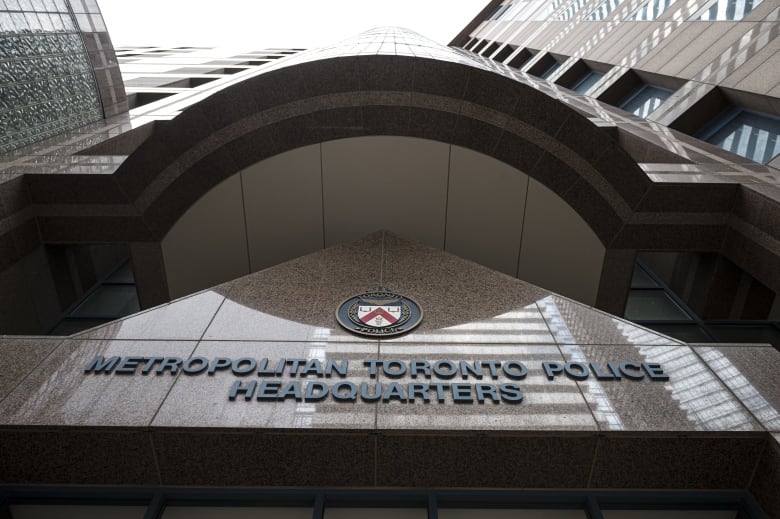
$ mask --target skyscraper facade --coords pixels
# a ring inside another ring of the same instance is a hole
[[[10,517],[125,514],[129,517],[262,516],[557,517],[770,517],[778,515],[780,396],[774,375],[780,306],[777,143],[772,79],[778,8],[769,2],[533,1],[491,3],[446,47],[402,28],[378,28],[321,49],[269,49],[226,55],[203,48],[127,47],[111,53],[122,66],[122,98],[128,109],[18,148],[2,157],[2,341],[0,400],[0,505]]]

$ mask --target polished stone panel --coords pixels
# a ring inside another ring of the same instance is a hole
[[[228,431],[155,431],[152,436],[162,485],[265,486],[346,486],[359,487],[374,485],[375,437],[361,433],[284,434]]]
[[[0,339],[0,402],[7,395],[44,359],[60,344],[62,338],[39,339],[3,336]]]
[[[391,340],[399,342],[411,342],[508,343],[552,343],[553,339],[534,302],[549,294],[537,287],[469,261],[415,243],[388,233],[385,236],[382,278],[385,285],[412,298],[424,307],[425,316],[422,323],[413,334]]]
[[[309,315],[318,292],[318,285],[308,283],[297,283],[261,282],[250,275],[235,281],[224,302],[206,331],[203,338],[209,340],[268,340],[291,341],[307,340],[317,335],[317,325],[300,318]]]
[[[46,429],[2,428],[0,432],[0,483],[21,484],[121,485],[159,485],[160,481],[148,435],[142,432],[93,428],[89,430],[77,429]]]
[[[726,438],[714,436],[664,437],[611,436],[600,437],[594,461],[589,487],[624,489],[634,488],[659,489],[725,489],[744,488],[748,485],[765,442],[763,435],[743,435],[737,438]]]
[[[562,345],[611,344],[666,345],[679,345],[684,343],[677,340],[664,336],[623,319],[619,318],[557,295],[551,295],[537,301],[537,303],[557,343]]]
[[[77,336],[80,339],[92,339],[109,340],[113,339],[132,340],[199,340],[226,297],[218,290],[208,290],[173,302],[90,330]]]
[[[780,365],[780,353],[772,347],[751,347],[744,345],[727,346],[723,345],[702,345],[694,347],[694,351],[703,359],[715,374],[751,412],[756,419],[767,429],[775,432],[780,431],[780,378],[776,371]]]
[[[563,487],[586,488],[596,442],[594,437],[574,435],[563,437],[548,437],[513,435],[443,435],[385,434],[379,438],[377,446],[377,481],[377,486],[424,487],[559,488]],[[466,459],[475,461],[466,464]]]
[[[100,355],[106,358],[113,356],[171,356],[187,358],[195,347],[196,342],[92,340],[66,340],[0,404],[0,424],[51,425],[140,426],[149,424],[168,393],[175,379],[170,373],[142,375],[138,373],[131,375],[86,374],[85,370],[95,356]]]
[[[261,376],[254,373],[238,377],[227,370],[212,374],[180,375],[151,425],[159,426],[228,427],[277,429],[362,429],[375,427],[376,404],[336,401],[330,396],[319,402],[299,402],[292,398],[281,401],[247,399],[241,395],[233,401],[228,400],[231,389],[237,381],[246,386],[253,380],[259,384],[265,380],[282,383],[282,387],[291,381],[299,381],[303,387],[309,381],[324,382],[332,386],[342,380],[336,373],[329,377],[292,375],[288,367],[283,376]],[[277,367],[281,359],[293,359],[318,360],[325,369],[328,359],[338,363],[343,360],[348,360],[348,375],[342,379],[356,384],[370,382],[363,360],[377,357],[378,345],[376,341],[330,344],[326,342],[254,342],[202,341],[191,356],[212,359],[217,357],[269,359],[268,366]]]
[[[400,378],[389,378],[380,373],[377,378],[385,387],[392,382],[398,382],[405,388],[415,382],[452,384],[457,383],[498,385],[509,383],[517,384],[522,392],[522,402],[496,401],[487,395],[480,403],[475,388],[470,391],[471,403],[456,403],[450,390],[443,389],[446,400],[442,403],[438,402],[436,389],[429,389],[430,403],[419,397],[412,402],[402,402],[396,398],[377,407],[377,427],[381,429],[432,430],[481,430],[485,431],[516,430],[597,430],[597,424],[575,381],[560,377],[553,381],[547,381],[541,366],[543,361],[563,361],[560,351],[553,345],[485,345],[443,344],[399,343],[382,341],[380,345],[380,359],[384,361],[401,360],[408,366],[406,375]],[[504,363],[511,360],[522,362],[528,369],[527,376],[519,380],[511,379],[499,369],[497,378],[492,377],[488,366],[482,365],[482,378],[471,375],[464,379],[460,373],[451,379],[440,378],[433,372],[427,377],[421,369],[414,377],[408,364],[413,360],[425,360],[433,367],[438,360],[449,360],[459,364],[462,360],[473,366],[475,361],[498,361]]]
[[[611,362],[619,366],[621,362],[660,364],[669,381],[651,380],[645,372],[642,380],[631,380],[624,376],[618,380],[598,380],[590,367],[591,374],[587,380],[577,381],[602,431],[760,431],[761,427],[748,411],[713,374],[704,362],[687,346],[639,345],[631,346],[583,345],[569,344],[560,347],[567,361],[597,364],[603,374],[608,372],[607,363]]]

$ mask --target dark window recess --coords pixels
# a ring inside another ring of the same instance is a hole
[[[480,54],[486,57],[490,57],[500,46],[501,44],[498,42],[493,42],[484,49]]]
[[[642,77],[633,70],[627,70],[599,95],[597,99],[635,114],[641,117],[645,117],[651,113],[681,85],[681,80],[662,75],[642,73]]]
[[[502,62],[512,54],[516,49],[516,47],[506,44],[501,49],[493,58],[496,61]]]
[[[547,53],[543,56],[527,70],[528,73],[544,79],[549,77],[559,68],[561,63],[553,56]]]
[[[74,304],[67,310],[56,324],[48,331],[48,335],[68,335],[112,321],[139,311],[140,309],[132,267],[129,259],[125,259],[90,289]]]
[[[507,65],[513,68],[520,69],[534,56],[530,51],[526,49],[522,49],[518,54],[507,63]]]
[[[720,255],[712,253],[641,253],[636,263],[624,316],[636,323],[681,340],[691,342],[768,343],[780,350],[780,322],[771,314],[776,295],[769,289]]]
[[[556,81],[557,84],[575,91],[576,93],[584,94],[592,88],[604,75],[604,71],[591,69],[583,60],[579,60],[568,68]]]
[[[134,93],[127,93],[128,109],[132,109],[152,103],[173,95],[172,93],[154,92],[132,92]]]
[[[189,78],[185,78],[168,83],[162,86],[168,88],[194,88],[218,79],[214,77],[193,77]]]
[[[637,116],[645,118],[658,108],[672,93],[673,91],[652,85],[643,84],[627,95],[618,105],[618,107]]]
[[[726,88],[712,88],[687,110],[669,125],[673,129],[689,134],[756,162],[767,163],[780,152],[780,119],[777,115],[765,113],[761,111],[766,106],[766,97],[734,91]]]
[[[759,163],[764,164],[769,162],[780,153],[780,118],[761,113],[732,107],[718,117],[696,136],[725,150]]]
[[[585,94],[597,83],[604,77],[604,73],[595,71],[590,71],[577,82],[571,89],[580,94]]]
[[[223,75],[230,75],[238,73],[249,69],[247,68],[237,68],[239,67],[234,68],[220,68],[207,71],[202,73],[208,74]]]
[[[488,44],[488,40],[481,40],[471,49],[473,53],[478,53]]]

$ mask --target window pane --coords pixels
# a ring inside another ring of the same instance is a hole
[[[571,3],[568,8],[558,15],[557,20],[561,21],[565,21],[571,18],[586,4],[588,0],[577,0]]]
[[[110,283],[129,283],[131,284],[135,282],[133,273],[131,265],[129,261],[126,263],[110,276],[106,280],[105,282]]]
[[[636,21],[651,21],[656,19],[676,0],[650,0],[640,7],[634,15],[628,19]]]
[[[632,320],[687,320],[689,318],[684,311],[661,290],[632,290],[629,294],[625,314],[626,318]]]
[[[769,343],[780,348],[780,334],[774,326],[770,325],[713,325],[709,326],[718,339],[723,342],[730,342],[743,343],[747,342],[754,343]]]
[[[572,89],[577,93],[584,94],[592,88],[604,75],[603,73],[595,71],[591,71],[583,77]]]
[[[128,315],[139,311],[139,306],[135,286],[108,285],[104,285],[95,290],[84,302],[70,314],[74,316],[86,316],[115,317]]]
[[[453,509],[439,508],[438,513],[439,519],[587,519],[585,512],[581,510],[542,510],[520,509]]]
[[[632,277],[631,288],[654,288],[659,286],[638,264],[634,266],[634,271]]]
[[[602,510],[603,519],[735,519],[737,516],[737,511],[707,510]]]
[[[713,341],[697,324],[690,324],[682,323],[680,324],[646,325],[647,327],[666,335],[685,342],[702,342],[706,343]]]
[[[560,63],[556,61],[547,69],[539,76],[543,79],[547,79],[550,75],[551,77],[552,73],[560,67]]]
[[[587,20],[594,21],[598,21],[606,19],[608,15],[612,13],[618,6],[622,4],[623,0],[604,0],[600,5],[585,18]]]
[[[428,519],[427,509],[423,508],[337,508],[325,507],[324,519],[364,519],[368,518],[375,519]]]
[[[147,506],[101,506],[43,505],[10,505],[11,517],[15,519],[59,519],[63,518],[82,519],[103,519],[109,517],[113,519],[143,519]]]
[[[644,85],[631,94],[620,103],[619,107],[640,117],[646,117],[659,107],[661,103],[669,97],[673,93],[669,90],[648,85]]]
[[[167,506],[164,511],[162,519],[276,519],[312,519],[312,509],[308,508],[278,507],[220,507],[204,506],[200,507],[192,506]]]
[[[780,152],[780,120],[761,114],[745,111],[741,111],[708,138],[705,140],[726,150],[759,163],[767,163]]]
[[[761,4],[764,0],[715,0],[708,9],[705,10],[698,19],[704,21],[740,20]]]

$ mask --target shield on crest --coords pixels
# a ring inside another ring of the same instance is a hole
[[[383,305],[379,306],[371,305],[359,305],[357,314],[360,321],[365,325],[379,328],[394,324],[401,318],[402,307],[400,303],[395,305]]]

